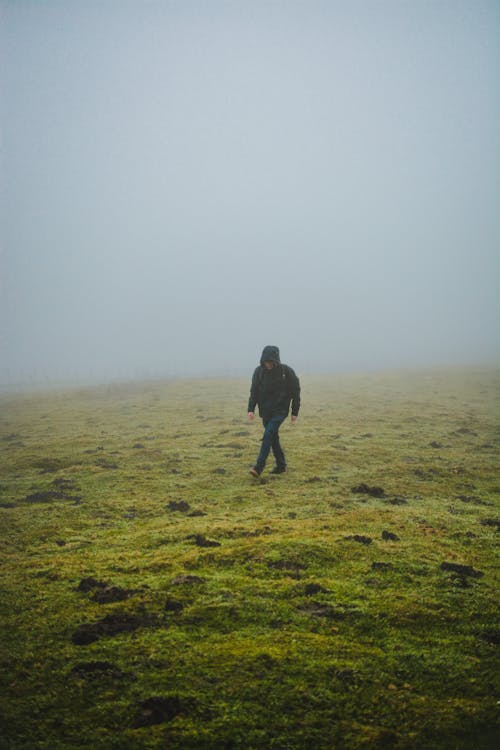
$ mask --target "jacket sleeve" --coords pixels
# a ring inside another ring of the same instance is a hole
[[[300,406],[300,383],[299,379],[294,371],[291,367],[287,367],[287,375],[289,392],[291,397],[291,410],[292,416],[297,416],[299,412]]]
[[[259,400],[259,372],[260,368],[258,366],[254,372],[252,378],[250,391],[250,395],[248,403],[248,412],[254,412]]]

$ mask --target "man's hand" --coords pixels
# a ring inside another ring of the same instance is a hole
[[[298,417],[297,415],[293,415],[292,414],[291,419],[292,424],[295,424],[297,421]]]
[[[253,421],[255,416],[254,412],[248,412],[248,419],[249,421]]]

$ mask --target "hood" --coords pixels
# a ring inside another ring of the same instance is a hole
[[[264,347],[260,361],[261,365],[266,361],[271,361],[276,364],[280,364],[280,358],[279,347],[269,345]]]

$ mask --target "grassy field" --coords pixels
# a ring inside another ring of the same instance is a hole
[[[285,422],[281,432],[290,470],[284,475],[253,480],[248,473],[258,451],[262,425],[246,423],[247,380],[171,381],[0,397],[1,447],[1,749],[18,750],[80,748],[198,750],[324,750],[368,748],[484,750],[498,746],[499,644],[496,551],[500,493],[497,371],[472,370],[303,378],[303,408],[296,427]]]

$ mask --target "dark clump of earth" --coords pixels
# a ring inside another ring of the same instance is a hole
[[[479,635],[481,639],[493,645],[500,645],[500,629],[495,629],[486,629],[482,631]]]
[[[81,580],[76,590],[85,593],[91,593],[92,600],[100,604],[105,604],[123,601],[133,595],[136,591],[124,589],[121,587],[109,584],[104,581],[100,581],[92,577],[88,577]]]
[[[306,596],[313,596],[319,593],[328,593],[328,590],[323,587],[319,584],[315,583],[310,583],[305,586],[304,592]]]
[[[459,564],[451,562],[444,562],[440,565],[440,569],[444,571],[454,573],[460,576],[470,577],[475,578],[480,578],[485,574],[481,571],[475,570],[472,566]]]
[[[165,611],[175,613],[179,613],[184,609],[184,605],[181,601],[168,597],[165,603]]]
[[[174,512],[174,511],[185,512],[189,511],[191,507],[187,501],[181,500],[177,501],[173,500],[168,503],[168,510]]]
[[[214,540],[207,539],[203,534],[198,534],[188,537],[194,540],[194,542],[197,546],[205,548],[216,547],[221,546],[221,543]]]
[[[497,529],[498,531],[500,528],[500,519],[486,518],[485,518],[480,521],[481,525],[486,526],[493,527]]]
[[[153,696],[139,703],[136,709],[136,716],[133,724],[134,728],[146,727],[165,722],[171,721],[182,712],[183,708],[180,698],[176,695],[163,697],[161,696]]]
[[[382,539],[386,541],[400,541],[399,537],[395,534],[386,530],[382,530]]]
[[[382,498],[386,496],[383,488],[378,486],[370,486],[365,483],[361,483],[356,486],[351,488],[351,492],[354,494],[366,494],[370,496],[378,498]]]
[[[32,503],[49,503],[56,500],[67,500],[79,503],[82,497],[72,493],[79,490],[78,485],[72,480],[61,477],[54,480],[51,484],[51,489],[41,490],[33,493],[26,496],[25,502]]]
[[[51,502],[54,500],[65,499],[65,493],[55,490],[48,490],[46,491],[39,491],[26,496],[25,501],[29,503],[40,503]]]
[[[373,541],[371,537],[362,535],[354,534],[355,535],[350,535],[345,537],[346,540],[351,540],[366,545],[371,544],[372,540]]]
[[[95,589],[103,589],[108,587],[110,585],[106,582],[97,580],[93,577],[87,577],[82,579],[78,585],[76,590],[87,593]]]
[[[402,505],[407,504],[408,501],[405,498],[397,496],[393,498],[391,498],[388,502],[392,505]]]
[[[111,637],[126,632],[132,632],[143,626],[147,626],[152,624],[152,617],[145,615],[136,615],[125,613],[116,613],[108,615],[101,620],[94,623],[86,623],[79,626],[74,632],[72,636],[72,642],[76,645],[87,645],[96,641],[103,637]]]
[[[112,603],[116,602],[123,601],[130,597],[135,592],[116,586],[106,586],[106,587],[95,590],[92,596],[93,601],[100,604]]]

